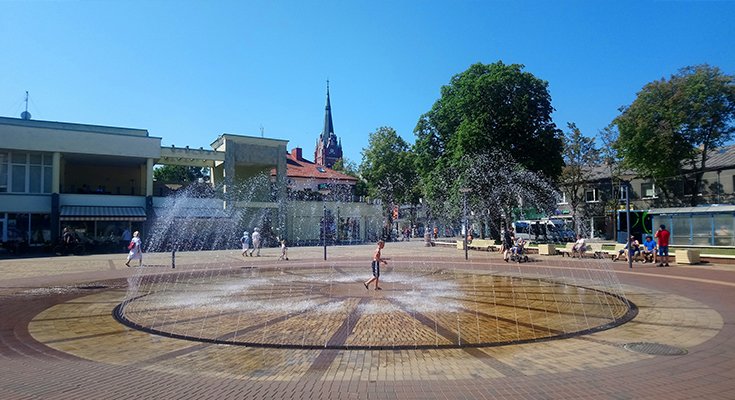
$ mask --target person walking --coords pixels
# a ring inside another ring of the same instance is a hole
[[[130,261],[136,258],[139,262],[139,266],[142,266],[142,243],[138,231],[134,231],[130,244],[128,245],[129,253],[127,257],[127,260],[125,264],[128,267],[130,267]]]
[[[254,228],[254,229],[253,233],[251,237],[252,241],[252,247],[249,254],[252,258],[254,252],[257,257],[260,257],[260,252],[262,244],[261,235],[259,231],[259,228]]]
[[[669,253],[668,249],[670,234],[666,228],[664,224],[661,224],[654,236],[658,243],[659,257],[660,257],[658,267],[669,267],[668,261]]]
[[[280,242],[281,254],[279,258],[279,260],[284,260],[288,261],[287,252],[287,246],[286,241],[285,239],[281,239]]]
[[[508,262],[510,257],[510,253],[513,246],[515,242],[515,238],[512,226],[508,226],[503,233],[503,239],[502,243],[503,255],[504,261]]]
[[[369,290],[369,285],[373,282],[375,282],[375,290],[383,290],[379,286],[380,267],[380,263],[387,264],[387,260],[381,257],[381,252],[384,247],[385,243],[382,239],[377,243],[377,247],[374,254],[371,266],[372,270],[372,278],[365,282],[363,282],[365,288]]]
[[[248,256],[248,252],[251,246],[251,239],[248,232],[244,230],[243,235],[240,239],[242,247],[242,255],[243,257]]]
[[[127,249],[126,248],[128,244],[132,239],[132,235],[130,229],[126,228],[125,229],[122,234],[121,238],[121,242],[123,249]]]

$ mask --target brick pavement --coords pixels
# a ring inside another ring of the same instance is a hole
[[[448,349],[340,350],[265,349],[191,342],[152,335],[122,326],[111,317],[111,311],[125,296],[129,278],[142,274],[151,275],[218,269],[277,268],[277,249],[267,249],[261,259],[241,259],[238,251],[179,254],[176,271],[169,269],[170,254],[147,255],[143,271],[123,267],[123,256],[62,257],[0,261],[0,399],[212,398],[439,399],[735,399],[735,268],[715,265],[657,268],[636,264],[631,271],[622,263],[605,265],[614,268],[627,298],[639,306],[639,313],[632,321],[613,329],[561,340],[496,347]],[[423,248],[419,242],[388,244],[384,253],[396,270],[420,261],[431,268],[432,263],[453,269],[551,275],[566,278],[601,266],[590,261],[534,256],[534,262],[513,266],[503,263],[496,253],[471,252],[468,263],[457,249]],[[328,264],[321,261],[321,248],[292,248],[289,255],[295,262],[308,267],[363,265],[371,256],[372,246],[330,247]],[[687,350],[686,355],[666,356],[635,353],[622,347],[632,342],[655,342]]]

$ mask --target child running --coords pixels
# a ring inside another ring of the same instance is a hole
[[[374,254],[372,262],[372,271],[373,277],[368,281],[363,283],[365,288],[369,290],[370,283],[375,282],[375,290],[383,290],[379,287],[380,265],[381,262],[387,265],[387,261],[381,257],[381,251],[384,247],[385,243],[382,239],[377,243],[377,247]]]
[[[248,232],[246,231],[245,231],[240,239],[242,246],[242,255],[243,257],[248,256],[248,252],[250,248],[251,244],[251,239]]]

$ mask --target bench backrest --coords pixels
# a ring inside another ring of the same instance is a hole
[[[626,245],[624,244],[616,244],[615,247],[615,252],[620,252],[618,251],[624,250]]]
[[[588,247],[590,251],[596,252],[600,252],[604,249],[602,249],[603,244],[598,242],[594,243],[590,243]]]
[[[565,247],[565,250],[572,251],[575,244],[574,242],[568,242]]]

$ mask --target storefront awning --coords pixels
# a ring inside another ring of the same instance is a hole
[[[145,208],[140,207],[126,207],[104,206],[62,206],[60,212],[60,221],[146,221],[146,216]]]

